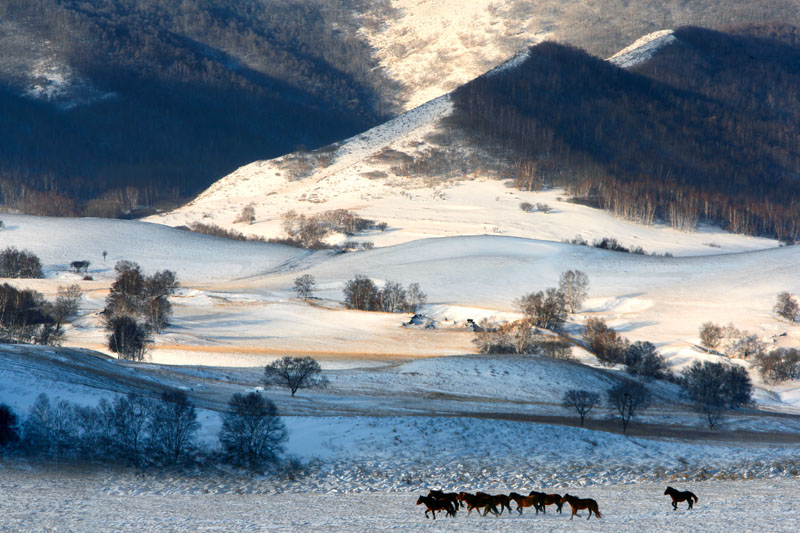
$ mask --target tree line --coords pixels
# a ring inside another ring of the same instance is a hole
[[[5,449],[32,457],[81,462],[95,462],[126,465],[141,469],[150,468],[201,467],[210,468],[218,464],[227,464],[243,469],[250,475],[279,467],[297,468],[297,461],[283,457],[288,433],[275,404],[259,392],[234,393],[220,415],[221,423],[216,448],[200,442],[197,433],[201,429],[196,407],[183,390],[166,389],[154,397],[138,394],[118,395],[112,400],[103,398],[94,406],[81,405],[64,400],[52,401],[47,394],[39,394],[23,421],[8,405],[0,403],[0,453]],[[323,388],[329,383],[318,362],[309,357],[287,357],[265,365],[262,381],[267,386],[287,387],[293,398],[298,389]]]

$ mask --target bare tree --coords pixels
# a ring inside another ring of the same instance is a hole
[[[623,428],[623,433],[627,433],[627,428],[633,416],[647,407],[648,403],[648,395],[646,387],[641,383],[625,379],[607,391],[607,398],[609,406],[618,412]]]
[[[399,312],[407,307],[406,296],[406,291],[400,283],[387,280],[384,285],[383,289],[379,290],[377,295],[377,299],[381,311],[393,313]]]
[[[701,325],[699,332],[701,346],[708,351],[714,351],[719,348],[724,337],[724,331],[722,327],[712,322],[706,322]]]
[[[561,274],[559,286],[559,290],[564,294],[568,308],[573,313],[579,309],[586,298],[588,294],[589,279],[585,273],[579,270],[569,270]]]
[[[377,288],[371,279],[363,275],[356,275],[354,278],[346,282],[344,290],[345,306],[349,309],[366,310],[370,310],[377,294]]]
[[[237,393],[233,395],[228,405],[228,410],[222,416],[222,427],[219,434],[219,438],[226,460],[234,465],[246,467],[250,475],[261,470],[265,465],[276,462],[283,450],[283,444],[289,437],[274,403],[254,391],[245,395]]]
[[[294,290],[298,297],[305,300],[312,298],[313,292],[316,284],[314,276],[309,274],[304,274],[294,280]]]
[[[151,340],[148,330],[145,325],[139,323],[136,319],[129,316],[123,315],[111,319],[108,326],[110,333],[108,340],[108,347],[110,351],[118,354],[120,358],[135,361],[143,361],[149,344]]]
[[[694,363],[683,371],[681,383],[693,403],[696,410],[703,414],[710,428],[715,427],[722,418],[726,410],[748,405],[752,400],[752,383],[746,370],[742,366],[717,363],[706,362]]]
[[[19,250],[14,247],[8,247],[0,252],[0,277],[15,278],[43,278],[44,276],[40,259],[33,253],[27,250]]]
[[[200,425],[197,421],[196,411],[184,391],[176,390],[169,390],[161,394],[161,402],[153,402],[150,433],[152,449],[163,464],[175,465],[184,457],[190,454],[195,434]]]
[[[564,393],[562,400],[562,405],[567,408],[572,408],[577,412],[580,418],[581,427],[583,427],[585,417],[600,400],[600,395],[596,393],[585,390],[572,389]]]
[[[303,388],[324,388],[329,384],[326,377],[321,375],[321,368],[317,361],[310,357],[294,357],[286,356],[266,366],[264,374],[264,383],[269,386],[273,385],[289,387],[293,397],[297,390]]]
[[[427,301],[427,296],[421,289],[419,283],[411,283],[406,292],[406,307],[405,311],[414,313],[418,313]]]
[[[777,383],[800,378],[800,350],[793,348],[778,348],[767,353],[762,354],[756,358],[755,364],[758,369],[763,380],[772,383]]]
[[[74,284],[66,287],[62,286],[58,287],[56,300],[52,311],[53,317],[57,324],[61,324],[69,321],[77,315],[80,301],[83,294],[79,285]]]
[[[129,463],[138,467],[142,462],[145,450],[149,441],[149,429],[153,426],[151,421],[154,405],[154,400],[133,394],[130,394],[126,397],[117,397],[111,405],[107,406],[100,405],[100,408],[106,410],[105,418],[109,427],[108,431],[111,442],[111,453]]]
[[[746,333],[736,341],[731,348],[731,354],[746,359],[755,356],[759,356],[764,353],[766,346],[765,344],[757,334],[750,334]]]
[[[788,292],[781,292],[777,297],[777,301],[773,309],[774,312],[783,318],[792,323],[796,321],[798,314],[800,314],[800,307],[796,299]]]
[[[588,348],[595,354],[601,364],[608,367],[625,362],[625,355],[628,345],[628,341],[617,333],[613,328],[608,327],[602,319],[596,318],[588,318],[583,336]]]
[[[564,294],[558,290],[553,288],[549,288],[544,292],[540,292],[526,294],[514,302],[517,308],[522,312],[529,321],[537,326],[547,329],[559,330],[567,318],[567,304]]]

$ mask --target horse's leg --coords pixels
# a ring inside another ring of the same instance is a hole
[[[693,502],[691,497],[690,497],[688,498],[687,499],[688,505],[688,509],[686,510],[691,510],[693,506]]]
[[[674,511],[677,510],[677,503],[674,499],[672,502],[673,509]]]
[[[587,520],[589,520],[590,519],[592,515],[592,510],[590,506],[588,509],[588,515]]]

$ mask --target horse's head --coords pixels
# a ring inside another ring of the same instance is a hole
[[[460,491],[456,497],[456,499],[459,501],[463,501],[465,498],[467,493],[463,491]]]
[[[568,502],[569,498],[571,498],[571,497],[568,493],[561,497],[560,502],[560,503],[564,504],[562,503]]]
[[[422,496],[420,496],[417,501],[416,504],[416,505],[420,505],[424,503],[424,497]]]
[[[671,491],[675,491],[674,490],[673,488],[668,486],[664,493],[664,495],[669,495]]]

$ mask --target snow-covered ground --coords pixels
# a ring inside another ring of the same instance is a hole
[[[685,502],[678,511],[673,511],[668,497],[663,495],[667,482],[585,487],[577,484],[557,490],[597,501],[603,518],[586,520],[586,511],[570,522],[568,505],[560,515],[552,508],[544,515],[526,511],[483,518],[462,510],[455,518],[425,519],[423,507],[415,505],[419,490],[385,493],[317,493],[275,492],[275,486],[251,480],[157,478],[128,476],[106,471],[86,472],[70,470],[8,469],[1,467],[0,492],[1,529],[9,531],[35,530],[40,531],[303,531],[481,531],[508,532],[526,530],[640,532],[644,531],[705,532],[748,531],[795,532],[800,525],[796,506],[792,504],[800,487],[796,479],[685,482],[673,483],[677,488],[692,490],[700,498],[693,510],[687,512]],[[504,486],[503,492],[521,492],[544,487],[520,481]]]

